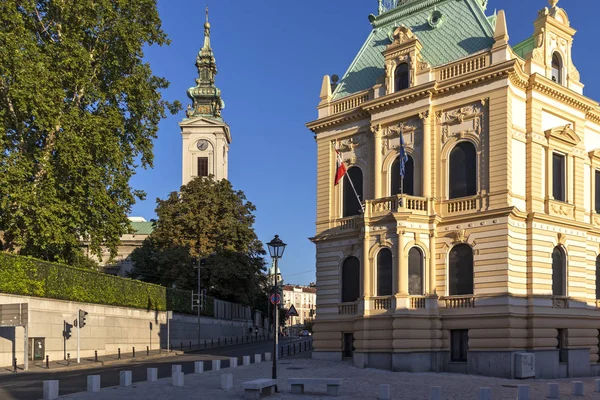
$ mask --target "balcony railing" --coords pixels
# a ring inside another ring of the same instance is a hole
[[[357,303],[344,303],[339,305],[339,314],[342,315],[353,315],[357,314],[358,308]]]
[[[394,196],[367,201],[367,209],[370,215],[380,215],[395,212],[410,211],[418,213],[426,214],[429,206],[427,198],[405,195],[396,195]]]
[[[445,67],[440,68],[437,72],[437,79],[441,81],[449,79],[472,72],[482,69],[487,67],[490,63],[488,54],[484,54],[478,56],[449,65]]]
[[[466,197],[455,199],[447,200],[442,203],[440,211],[444,215],[449,215],[459,213],[469,212],[476,211],[481,211],[483,204],[483,198],[479,195],[475,195],[477,196]]]
[[[471,296],[452,296],[444,297],[445,303],[445,307],[448,309],[475,308],[475,300],[474,296],[470,295]]]
[[[336,114],[342,112],[354,109],[358,107],[363,103],[369,100],[369,96],[368,92],[362,92],[355,95],[349,96],[339,100],[331,103],[331,108],[332,114]]]
[[[376,297],[372,299],[373,301],[373,309],[376,310],[390,310],[392,307],[392,298],[388,296],[384,297]]]
[[[359,228],[363,219],[362,216],[354,216],[350,217],[347,217],[339,219],[336,221],[336,225],[341,231],[352,230]]]
[[[426,307],[426,300],[425,296],[412,296],[414,297],[410,297],[410,308],[413,309],[425,309]]]

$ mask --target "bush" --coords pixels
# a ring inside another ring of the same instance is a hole
[[[191,295],[190,291],[172,289],[135,280],[113,276],[90,270],[39,260],[33,258],[0,253],[0,293],[49,298],[71,301],[92,303],[161,311],[171,310],[175,312],[192,314]],[[215,314],[208,301],[209,305],[201,314],[211,316]]]

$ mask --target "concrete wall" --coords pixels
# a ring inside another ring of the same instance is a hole
[[[123,352],[131,352],[134,346],[138,352],[143,352],[149,346],[154,350],[167,347],[167,326],[166,313],[121,307],[110,306],[4,294],[0,294],[0,304],[29,303],[29,338],[45,338],[45,354],[50,356],[50,360],[62,360],[65,353],[70,353],[72,358],[76,358],[77,340],[77,330],[73,325],[80,308],[88,312],[85,326],[80,330],[80,339],[81,357],[93,357],[94,351],[98,351],[98,355],[115,354],[118,348]],[[201,336],[202,344],[205,339],[241,336],[248,335],[248,328],[253,327],[252,320],[226,320],[201,317]],[[24,345],[24,327],[5,327],[0,329],[0,366],[10,366],[14,357],[18,359],[19,364],[23,363]],[[197,317],[175,313],[170,323],[170,341],[176,349],[182,341],[186,345],[197,343]],[[72,325],[71,336],[67,341],[63,336],[65,323]]]

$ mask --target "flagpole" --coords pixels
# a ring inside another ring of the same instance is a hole
[[[361,207],[361,210],[364,215],[365,211],[365,207],[360,198],[350,177],[347,172],[343,175],[348,178],[348,182],[349,181],[355,195]],[[340,163],[342,163],[341,157],[337,149],[336,145],[334,141],[331,142],[331,143],[337,158]]]

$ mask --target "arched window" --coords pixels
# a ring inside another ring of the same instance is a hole
[[[600,254],[596,259],[596,299],[600,299]]]
[[[380,250],[377,257],[377,296],[392,296],[392,253],[390,249],[386,248]]]
[[[403,63],[398,65],[395,71],[395,92],[405,89],[409,87],[409,67],[407,63]]]
[[[475,146],[469,142],[463,141],[458,143],[450,153],[449,174],[449,198],[451,199],[476,195],[477,193],[477,158]]]
[[[342,266],[342,302],[352,302],[358,300],[360,293],[360,261],[355,257],[348,257],[344,262]]]
[[[424,270],[423,265],[423,254],[421,250],[417,247],[413,247],[409,250],[408,257],[409,288],[409,295],[423,295],[424,292],[423,283]]]
[[[471,247],[467,244],[460,244],[452,248],[449,255],[448,277],[449,295],[464,295],[473,294],[473,252]]]
[[[552,254],[552,296],[566,296],[566,256],[564,250],[560,247],[555,247]]]
[[[405,173],[403,185],[403,194],[414,195],[414,162],[412,157],[408,154],[408,159],[405,164]],[[398,156],[392,164],[390,172],[391,176],[391,195],[399,194],[401,186],[400,167],[400,160]]]
[[[357,194],[363,202],[363,175],[361,169],[357,167],[350,167],[344,177],[343,196],[343,217],[358,215],[362,212],[361,204],[357,198]],[[351,180],[357,193],[355,193],[349,180]]]
[[[563,84],[562,75],[562,63],[561,58],[559,54],[555,52],[552,57],[552,80],[560,84]]]

